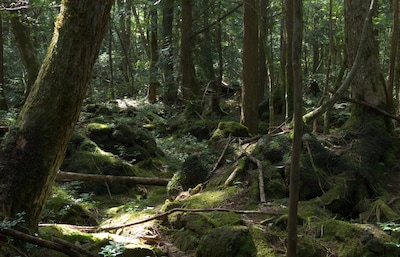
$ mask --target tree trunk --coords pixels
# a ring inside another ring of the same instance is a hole
[[[292,145],[292,150],[290,168],[289,208],[288,225],[288,238],[287,257],[296,257],[297,255],[296,251],[297,247],[297,220],[299,192],[300,161],[302,150],[303,123],[302,118],[303,101],[302,100],[302,80],[301,57],[303,24],[302,15],[302,0],[296,0],[294,6],[294,11],[293,15],[294,19],[294,29],[292,51],[293,70],[294,92],[293,104],[294,108],[293,112],[294,116],[294,135]]]
[[[5,95],[4,76],[4,56],[3,52],[4,48],[3,43],[4,43],[3,36],[3,20],[1,12],[0,15],[0,110],[7,110],[8,108],[7,101]],[[1,4],[1,0],[0,2]]]
[[[258,134],[258,103],[259,85],[258,81],[259,77],[259,73],[258,40],[258,27],[257,4],[258,0],[245,0],[243,5],[244,9],[244,27],[243,50],[243,71],[242,78],[243,76],[242,95],[241,122],[244,125],[248,127],[250,133],[254,135]]]
[[[200,113],[200,105],[198,101],[199,90],[195,76],[195,71],[193,62],[192,51],[193,18],[192,15],[192,0],[182,0],[182,16],[181,39],[181,58],[182,80],[182,89],[183,97],[186,102],[186,106],[185,111],[187,116],[191,116],[196,113]]]
[[[286,108],[285,118],[288,119],[292,115],[293,107],[293,92],[294,88],[293,75],[292,49],[293,33],[293,15],[292,17],[294,1],[292,0],[285,0],[285,7],[286,5],[285,13],[285,17],[286,51],[286,56],[283,57],[286,59],[286,73],[285,96],[285,110]]]
[[[106,31],[113,0],[63,0],[60,13],[55,24],[54,35],[33,88],[22,109],[16,124],[8,133],[2,141],[0,160],[0,201],[3,217],[14,217],[18,213],[26,212],[24,218],[29,229],[36,230],[43,206],[51,190],[53,183],[64,157],[66,148],[81,110],[81,106],[85,96],[92,69]]]
[[[395,82],[394,84],[396,61],[397,53],[399,46],[399,27],[400,23],[399,16],[399,1],[397,0],[393,0],[393,24],[392,28],[391,47],[390,60],[389,64],[388,79],[388,84],[387,88],[388,96],[388,105],[392,110],[393,108],[393,94],[395,87],[394,88]]]
[[[370,20],[368,26],[368,36],[364,46],[364,50],[363,61],[359,70],[350,84],[352,97],[357,100],[361,100],[385,109],[387,103],[385,83],[379,64],[377,43],[373,35],[372,20]],[[345,0],[345,31],[346,51],[348,60],[348,64],[350,68],[354,63],[359,46],[364,20],[359,17],[366,17],[369,7],[370,1],[360,0]],[[352,115],[361,115],[365,111],[365,107],[359,106],[353,106],[352,111]]]
[[[158,83],[158,78],[157,74],[158,74],[157,68],[158,62],[158,35],[157,31],[158,29],[157,6],[152,6],[150,12],[150,17],[151,21],[150,28],[150,69],[149,80],[148,100],[151,104],[156,102],[156,98]]]
[[[25,101],[28,96],[35,81],[38,74],[40,68],[40,64],[37,58],[33,44],[30,34],[29,28],[21,22],[21,17],[15,13],[11,18],[12,31],[20,54],[22,63],[27,71],[27,79],[25,89]]]
[[[173,29],[174,7],[174,0],[166,0],[162,2],[162,33],[163,47],[162,52],[161,67],[163,75],[164,100],[168,104],[172,104],[176,101],[177,97],[178,89],[174,76],[173,53],[173,46],[172,42],[173,36]]]

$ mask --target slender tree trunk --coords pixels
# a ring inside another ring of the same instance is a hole
[[[148,100],[151,104],[156,102],[157,89],[158,85],[158,75],[157,77],[158,71],[158,35],[158,21],[156,5],[155,7],[154,5],[150,11],[150,17],[151,21],[150,28],[150,66],[149,83]]]
[[[286,41],[286,57],[285,55],[286,63],[286,74],[285,95],[286,111],[285,116],[287,120],[292,114],[293,108],[293,93],[294,87],[293,76],[292,71],[293,73],[292,51],[293,39],[293,10],[294,0],[285,0],[286,2],[285,7],[286,5],[285,19]]]
[[[303,107],[302,100],[302,80],[301,57],[303,24],[302,15],[302,0],[296,0],[293,9],[294,24],[293,45],[293,53],[292,57],[293,61],[293,70],[294,92],[293,104],[294,108],[293,112],[294,116],[294,135],[292,145],[292,150],[290,172],[289,206],[288,229],[288,236],[287,257],[296,257],[297,255],[296,251],[297,247],[297,220],[299,192],[300,160],[302,149],[303,124],[302,117],[302,111]]]
[[[388,92],[388,104],[389,108],[393,109],[393,94],[395,87],[394,83],[395,73],[396,61],[397,53],[399,46],[399,27],[400,23],[399,16],[399,0],[393,0],[393,24],[392,28],[391,49],[388,76],[388,86],[387,84]]]
[[[259,73],[258,40],[258,18],[257,14],[258,6],[258,0],[244,0],[244,27],[243,50],[243,71],[242,78],[243,76],[242,95],[241,122],[244,126],[248,127],[250,133],[254,135],[258,134],[258,103],[259,85],[258,81],[259,77]]]
[[[163,77],[162,82],[163,80],[164,99],[167,104],[171,104],[176,101],[178,92],[178,88],[175,79],[174,73],[173,52],[173,46],[172,42],[173,38],[173,30],[174,8],[174,0],[166,0],[162,2],[163,6],[162,7],[162,46],[163,48],[161,54],[161,66]]]
[[[1,12],[0,15],[0,110],[7,110],[8,108],[7,102],[5,94],[4,75],[4,56],[3,51],[4,47],[3,32],[3,20]],[[2,2],[1,0],[0,3]]]
[[[25,101],[28,96],[35,81],[38,74],[40,68],[40,64],[37,58],[31,36],[30,37],[30,32],[29,28],[21,22],[21,17],[15,14],[11,18],[11,22],[12,30],[15,40],[17,46],[20,54],[22,63],[27,71],[27,79],[25,87]]]
[[[107,28],[112,0],[62,0],[60,13],[55,24],[54,34],[47,53],[35,83],[21,111],[16,124],[5,137],[2,141],[0,159],[0,192],[1,216],[13,218],[18,213],[26,212],[24,218],[27,226],[32,232],[36,230],[44,204],[51,191],[53,183],[64,157],[67,145],[79,116],[82,103],[85,97],[92,69],[96,59]]]
[[[133,67],[132,67],[130,58],[131,56],[131,33],[132,35],[131,28],[132,6],[133,0],[118,0],[118,5],[121,9],[123,5],[123,15],[120,15],[119,23],[120,29],[120,40],[121,46],[123,53],[121,64],[122,77],[123,77],[125,83],[131,85],[132,90],[134,87]]]
[[[113,38],[112,21],[110,17],[110,21],[108,27],[109,28],[108,33],[109,38],[108,39],[108,47],[109,67],[109,82],[110,97],[107,96],[109,95],[107,92],[109,90],[106,90],[106,100],[113,100],[116,98],[115,93],[114,75],[113,54]]]
[[[267,54],[266,41],[268,33],[267,24],[267,0],[260,0],[260,20],[261,22],[259,28],[259,87],[258,102],[260,103],[264,98],[265,90],[267,83],[267,60],[266,56]]]

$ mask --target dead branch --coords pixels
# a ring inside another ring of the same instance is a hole
[[[241,143],[239,143],[239,149],[241,153],[245,155],[248,159],[257,165],[258,173],[258,181],[259,189],[260,201],[262,204],[266,203],[266,199],[264,187],[264,182],[263,171],[262,162],[250,154],[242,148]]]
[[[175,212],[195,213],[212,212],[216,211],[223,212],[231,212],[239,214],[266,214],[281,215],[284,213],[280,213],[276,211],[268,211],[246,210],[237,210],[222,208],[218,208],[196,209],[189,209],[179,208],[175,208],[170,210],[153,216],[142,220],[123,225],[119,226],[100,228],[97,229],[97,231],[107,231],[119,229],[128,227],[148,222],[154,220],[158,220],[163,219],[167,216]]]
[[[86,181],[102,182],[111,183],[123,184],[134,185],[139,185],[137,184],[143,185],[166,186],[170,179],[162,178],[139,177],[123,176],[103,175],[95,174],[84,174],[80,173],[70,172],[59,171],[56,180],[59,181],[71,181],[69,180]]]
[[[208,180],[209,178],[218,167],[222,161],[223,157],[224,157],[229,145],[230,145],[231,141],[231,134],[229,134],[229,136],[227,140],[227,142],[219,158],[215,164],[212,170],[208,176]]]
[[[342,96],[341,98],[346,101],[348,102],[357,104],[362,105],[368,107],[381,114],[385,116],[400,122],[400,117],[390,113],[375,106],[369,103],[364,101],[351,98],[344,97]]]

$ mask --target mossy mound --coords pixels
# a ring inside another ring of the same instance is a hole
[[[104,152],[90,143],[91,144],[85,144],[85,148],[87,151],[89,146],[93,146],[96,152],[84,151],[76,151],[69,159],[65,160],[61,170],[90,174],[112,175],[129,176],[134,176],[137,172],[137,168],[134,166],[118,158],[112,154]],[[113,184],[105,185],[104,183],[92,182],[85,182],[77,191],[81,193],[86,192],[93,192],[96,194],[104,194],[113,193],[117,194],[126,192],[133,187]]]
[[[195,255],[197,257],[249,257],[256,256],[257,251],[251,236],[247,227],[241,226],[237,227],[221,227],[213,229],[205,234],[201,239]]]
[[[237,122],[231,121],[224,121],[219,123],[217,128],[213,133],[210,139],[212,141],[216,141],[221,139],[226,138],[230,135],[234,137],[248,137],[249,133],[248,128]]]
[[[171,199],[173,199],[182,191],[190,189],[188,188],[193,188],[202,183],[206,180],[210,170],[211,170],[212,161],[211,157],[207,154],[201,153],[197,153],[191,155],[186,158],[184,162],[180,171],[176,172],[171,180],[168,184],[167,188],[168,194]]]
[[[147,130],[140,128],[134,128],[125,124],[121,124],[114,127],[106,124],[91,123],[86,126],[86,136],[95,143],[103,150],[112,153],[129,162],[134,163],[153,157],[163,155],[162,151],[158,149],[154,139]]]

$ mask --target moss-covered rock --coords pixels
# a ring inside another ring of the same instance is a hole
[[[219,123],[217,128],[213,133],[210,139],[212,141],[218,140],[221,139],[226,138],[230,135],[236,137],[248,137],[249,133],[248,128],[241,124],[237,122],[231,121],[225,121]]]
[[[196,253],[196,257],[249,257],[256,256],[257,250],[247,227],[241,226],[236,227],[220,227],[213,229],[204,235],[201,239],[198,247]]]
[[[197,153],[191,155],[187,157],[182,166],[181,170],[176,173],[168,184],[167,188],[168,194],[171,199],[175,198],[181,191],[188,190],[189,188],[193,188],[199,184],[203,183],[206,180],[209,173],[212,161],[208,154],[201,153]]]

